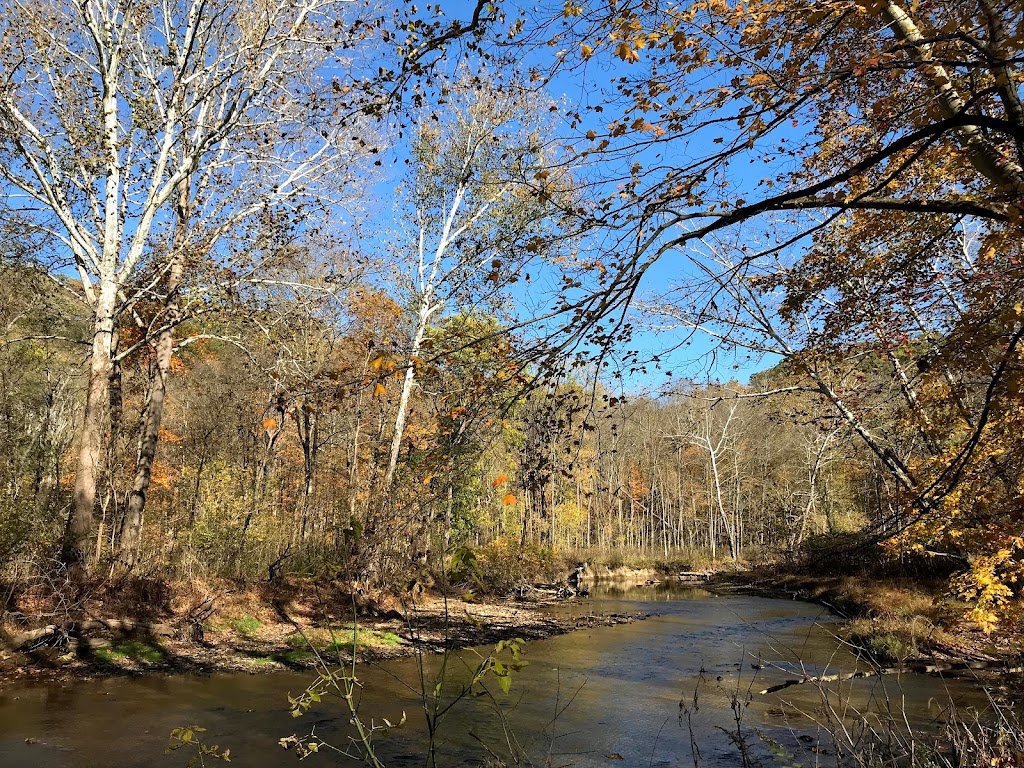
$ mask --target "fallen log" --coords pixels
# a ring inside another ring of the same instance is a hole
[[[170,637],[176,634],[176,630],[172,625],[163,623],[141,622],[130,620],[109,619],[105,620],[99,619],[93,619],[76,623],[73,627],[80,631],[107,631],[125,634],[143,632],[153,636]]]
[[[34,645],[55,635],[61,630],[57,625],[47,625],[47,626],[19,633],[13,634],[4,633],[3,641],[10,651],[19,651],[26,647]]]
[[[9,651],[20,652],[24,649],[44,643],[57,636],[73,637],[89,631],[104,631],[120,634],[145,633],[154,637],[173,637],[176,633],[175,627],[165,623],[141,622],[130,620],[111,619],[107,620],[92,619],[79,622],[74,622],[64,625],[50,625],[18,633],[0,632],[0,644]]]
[[[66,650],[68,654],[78,655],[81,649],[86,649],[89,651],[111,648],[113,644],[112,640],[105,638],[85,637],[81,638],[69,637]]]
[[[1012,666],[1000,661],[965,661],[961,662],[940,662],[913,664],[856,671],[856,672],[817,676],[809,676],[790,679],[760,691],[760,696],[777,692],[793,686],[805,684],[823,684],[902,673],[937,674],[944,672],[969,671],[997,671],[1004,674],[1014,674],[1024,672],[1024,666]]]

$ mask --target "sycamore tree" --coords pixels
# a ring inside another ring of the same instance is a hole
[[[396,361],[379,361],[401,372],[401,385],[388,462],[383,481],[385,493],[393,484],[419,365],[434,356],[429,349],[429,328],[456,313],[503,312],[508,304],[507,292],[523,268],[540,253],[544,239],[572,192],[570,174],[565,170],[552,170],[554,152],[544,122],[546,104],[537,93],[510,77],[504,82],[485,73],[473,74],[464,71],[448,84],[440,106],[424,113],[416,130],[408,176],[401,189],[400,226],[393,258],[411,317],[409,340]],[[466,339],[467,346],[482,340]]]

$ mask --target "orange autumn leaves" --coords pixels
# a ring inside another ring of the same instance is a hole
[[[492,481],[491,486],[496,489],[508,482],[509,478],[507,474],[502,473]],[[502,502],[506,506],[512,506],[516,504],[517,498],[513,493],[509,492],[503,496]]]

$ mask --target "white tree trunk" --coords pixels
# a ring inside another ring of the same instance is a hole
[[[417,323],[411,347],[410,358],[403,380],[390,450],[389,461],[384,480],[384,490],[387,494],[392,488],[408,416],[410,399],[415,383],[415,361],[421,349],[429,319],[432,312],[430,301],[431,293],[427,292],[421,302],[417,315]]]
[[[78,444],[77,465],[73,502],[70,508],[62,545],[62,560],[76,579],[83,577],[94,519],[98,484],[104,449],[104,439],[109,401],[109,377],[112,366],[111,353],[117,286],[113,280],[104,280],[100,285],[96,297],[94,331],[86,398]]]

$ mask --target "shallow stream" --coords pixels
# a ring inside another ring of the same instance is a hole
[[[491,752],[511,766],[513,751],[527,764],[559,766],[692,766],[695,745],[703,766],[740,765],[735,739],[737,711],[743,736],[753,755],[782,755],[778,763],[833,761],[826,727],[831,712],[816,685],[799,685],[765,697],[757,692],[805,670],[810,674],[854,671],[858,660],[831,635],[835,620],[818,606],[800,602],[747,596],[717,596],[701,589],[659,586],[597,591],[591,599],[550,609],[563,614],[651,613],[651,618],[633,623],[587,629],[527,644],[527,667],[515,673],[507,695],[490,679],[502,715],[487,696],[460,701],[442,722],[435,741],[439,765],[483,765]],[[0,766],[8,768],[185,766],[186,753],[164,754],[171,728],[196,724],[205,728],[203,739],[231,749],[232,765],[247,768],[296,764],[296,757],[277,745],[280,738],[313,730],[319,738],[344,746],[347,732],[340,702],[325,700],[300,719],[289,716],[287,696],[304,690],[313,673],[278,673],[262,675],[162,676],[71,681],[0,689]],[[359,667],[362,716],[398,720],[406,712],[408,724],[378,742],[377,753],[386,766],[424,765],[427,737],[419,702],[420,676],[416,659],[404,659]],[[985,694],[970,681],[909,674],[841,683],[845,713],[897,710],[916,727],[940,720],[948,704],[983,707]],[[448,661],[449,688],[467,678],[478,657],[469,651]],[[307,766],[351,764],[346,758],[325,750],[303,762]],[[423,672],[430,691],[442,665],[440,657],[425,657]]]

